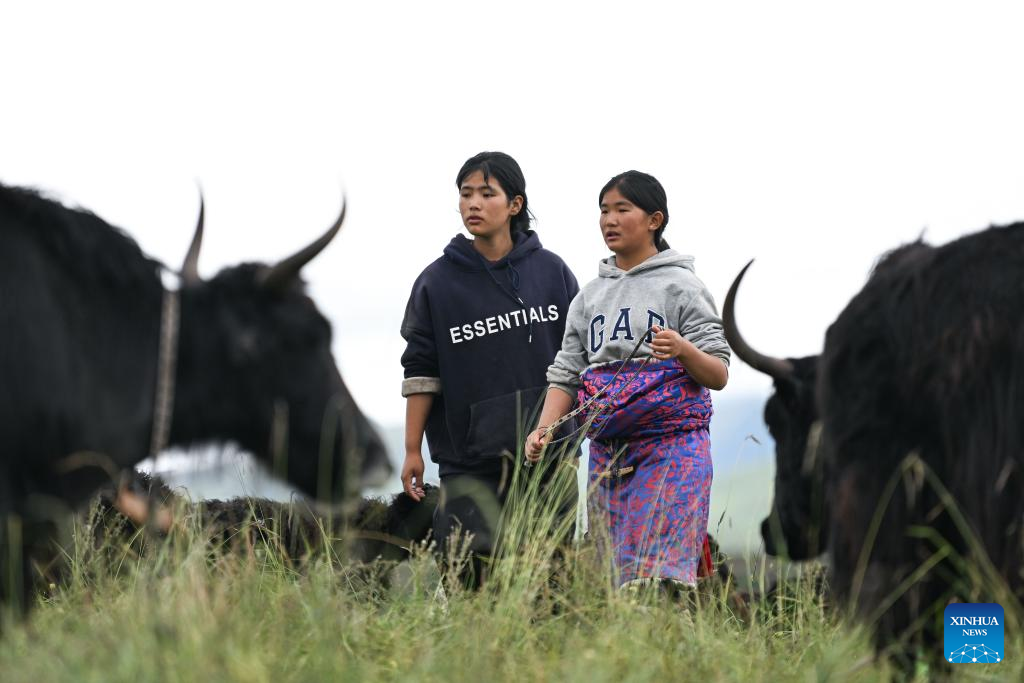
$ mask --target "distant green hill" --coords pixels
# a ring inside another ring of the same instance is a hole
[[[713,484],[709,520],[709,532],[714,535],[727,553],[744,557],[757,550],[761,546],[760,527],[770,508],[773,490],[774,464],[767,463],[735,470],[724,476],[716,477]]]
[[[716,536],[724,549],[731,554],[746,556],[760,547],[760,524],[769,511],[774,487],[774,442],[769,435],[762,416],[766,397],[757,395],[743,395],[736,397],[724,395],[716,403],[716,411],[712,421],[712,449],[715,474],[712,490],[709,531]]]

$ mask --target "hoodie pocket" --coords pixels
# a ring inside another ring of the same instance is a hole
[[[509,393],[478,402],[470,406],[470,417],[465,444],[466,454],[473,459],[482,458],[498,458],[506,451],[515,454],[539,416],[547,386],[541,386]]]

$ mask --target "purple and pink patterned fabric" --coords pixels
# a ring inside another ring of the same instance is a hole
[[[666,578],[694,586],[706,539],[712,470],[709,429],[712,407],[709,391],[694,381],[676,359],[664,361],[631,360],[616,378],[619,362],[588,368],[583,374],[579,400],[583,403],[613,381],[584,416],[595,418],[588,430],[590,442],[590,528],[600,541],[609,543],[618,585],[640,578]]]

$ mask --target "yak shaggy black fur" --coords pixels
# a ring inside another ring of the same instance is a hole
[[[820,494],[820,471],[804,461],[813,426],[818,416],[815,395],[818,356],[786,359],[794,366],[792,375],[774,379],[774,392],[765,404],[764,419],[777,448],[775,480],[775,492],[786,491],[786,496],[775,495],[769,516],[762,522],[761,532],[767,554],[785,555],[795,559],[807,559],[825,551],[817,533],[806,533],[822,516],[821,508],[824,503]],[[795,529],[801,533],[791,533]]]
[[[155,505],[170,511],[175,520],[169,533],[159,534],[165,537],[195,528],[207,539],[213,551],[246,554],[265,547],[293,567],[299,567],[312,558],[326,552],[346,561],[366,564],[378,561],[393,563],[408,559],[416,546],[426,546],[430,541],[433,517],[439,498],[439,488],[425,484],[425,498],[418,503],[403,492],[387,497],[363,497],[350,515],[323,514],[304,502],[284,502],[252,497],[239,497],[226,500],[211,499],[192,502],[171,490],[160,478],[137,472],[130,490],[141,495],[152,495]],[[116,495],[114,489],[105,489],[90,506],[86,527],[90,531],[94,550],[102,552],[111,549],[120,556],[123,547],[130,546],[142,554],[146,545],[157,541],[115,508]]]
[[[991,567],[1018,602],[1024,595],[1024,328],[1024,222],[969,235],[937,248],[917,242],[896,250],[880,262],[868,283],[829,328],[820,362],[819,399],[822,420],[821,451],[824,458],[825,496],[833,508],[828,523],[833,587],[840,598],[856,599],[859,612],[877,622],[877,644],[882,648],[906,637],[933,653],[942,641],[941,614],[948,601],[987,602],[1001,597],[984,568]],[[877,514],[882,514],[876,537],[867,537]],[[913,572],[936,562],[915,582]],[[884,604],[893,596],[897,601],[887,610]]]
[[[978,602],[1024,599],[1024,313],[1024,223],[987,229],[935,248],[918,240],[882,256],[867,283],[829,327],[821,356],[788,360],[790,371],[773,374],[776,390],[764,413],[776,443],[777,477],[772,513],[761,528],[768,549],[800,560],[828,551],[833,594],[875,625],[875,645],[906,664],[920,653],[937,658],[942,636],[942,611],[951,600]],[[755,354],[750,357],[765,368],[772,365]]]
[[[101,487],[148,455],[153,424],[163,290],[160,263],[145,256],[130,237],[87,211],[67,208],[32,191],[0,185],[0,440],[0,603],[24,608],[30,580],[28,557],[50,540],[51,519],[85,503]],[[189,282],[181,290],[175,401],[169,436],[170,446],[236,443],[265,462],[307,494],[338,500],[359,486],[353,482],[390,469],[382,441],[352,401],[330,353],[331,327],[308,296],[297,273],[258,264],[244,264],[226,269],[210,280]],[[277,279],[261,277],[268,272],[282,275]]]

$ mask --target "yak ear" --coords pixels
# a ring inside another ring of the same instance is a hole
[[[814,386],[794,375],[773,378],[773,386],[778,397],[789,412],[793,415],[804,415],[817,409],[814,403]]]
[[[198,271],[198,260],[202,242],[204,226],[205,203],[201,187],[199,188],[200,198],[200,203],[198,220],[192,240],[181,269],[181,277],[183,286],[192,286],[200,284],[202,281]]]
[[[340,230],[346,214],[347,202],[343,196],[341,211],[336,220],[326,232],[307,246],[263,272],[260,276],[260,284],[266,288],[274,290],[279,290],[286,287],[299,276],[301,269],[314,258],[330,243]]]

